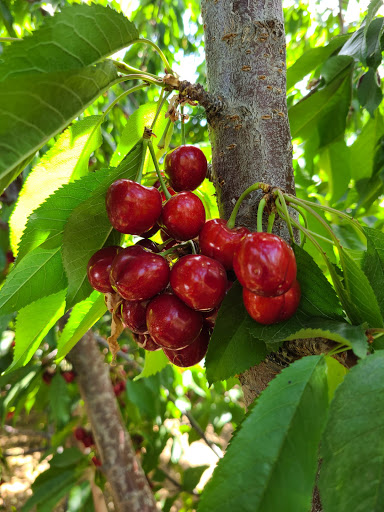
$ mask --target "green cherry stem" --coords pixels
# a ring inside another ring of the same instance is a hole
[[[290,219],[290,217],[285,199],[284,198],[283,194],[280,189],[276,189],[275,193],[278,195],[281,205],[282,208],[286,216],[286,221],[288,229],[292,243],[294,243],[294,236],[292,226]]]
[[[141,43],[146,44],[152,46],[159,55],[164,64],[165,68],[165,72],[173,75],[174,76],[176,75],[174,71],[172,69],[165,55],[162,51],[158,46],[157,44],[150,40],[145,38],[139,38],[130,42],[129,46],[136,43]]]
[[[308,229],[308,222],[307,218],[305,214],[297,205],[291,204],[290,206],[297,211],[303,220],[305,229],[309,230]],[[301,248],[303,248],[305,243],[306,238],[305,235],[302,238],[300,245]]]
[[[158,80],[158,76],[155,75],[151,73],[145,71],[145,72],[141,70],[131,66],[122,61],[112,60],[113,64],[114,64],[118,71],[128,74],[135,73],[148,76],[148,78],[150,78]]]
[[[170,128],[171,123],[171,119],[169,118],[166,126],[160,140],[159,141],[157,145],[158,149],[164,149],[166,144],[166,140],[169,128]]]
[[[156,123],[161,111],[164,104],[172,92],[172,91],[167,93],[164,95],[162,90],[158,103],[158,105],[156,113],[151,126],[151,129],[153,129]]]
[[[180,115],[181,121],[181,131],[182,145],[184,145],[186,144],[185,137],[185,132],[184,115],[184,106],[182,105],[181,104],[180,111],[181,117]]]
[[[276,214],[273,212],[269,214],[268,218],[267,233],[272,233],[274,223]]]
[[[197,253],[195,245],[193,241],[194,240],[189,240],[188,243],[190,244],[193,256],[194,255],[198,254]]]
[[[150,139],[148,145],[150,151],[155,168],[157,176],[159,180],[166,199],[168,200],[172,197],[167,188],[164,181],[159,168],[152,142]]]
[[[230,217],[227,223],[227,225],[229,229],[233,229],[235,227],[236,217],[242,202],[250,193],[256,190],[261,189],[265,191],[266,192],[269,186],[265,184],[260,182],[256,182],[256,183],[247,188],[241,195],[237,201],[232,212]]]
[[[263,233],[263,228],[262,224],[264,208],[265,208],[266,202],[265,198],[262,198],[259,203],[258,207],[257,216],[257,232],[261,233],[262,231]]]
[[[149,141],[148,139],[144,138],[142,140],[143,148],[141,161],[135,181],[140,184],[141,184],[143,174],[143,170],[147,152]]]

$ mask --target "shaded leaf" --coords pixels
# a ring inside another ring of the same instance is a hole
[[[360,78],[358,88],[358,99],[361,106],[367,109],[371,116],[373,116],[375,110],[380,104],[382,100],[383,96],[380,85],[378,83],[377,75],[376,70],[370,68],[367,73],[366,73]]]
[[[329,416],[322,440],[321,451],[323,461],[320,473],[319,488],[324,509],[328,512],[377,512],[381,510],[384,502],[384,481],[383,477],[384,459],[384,353],[380,351],[370,356],[351,369],[337,389],[330,407]]]
[[[284,512],[309,512],[318,463],[317,455],[319,442],[326,419],[328,404],[328,396],[325,359],[321,356],[309,356],[295,362],[276,376],[258,398],[254,406],[233,438],[224,458],[220,460],[211,480],[207,484],[199,504],[198,511],[203,512],[245,510],[256,512],[276,512],[284,502]]]
[[[381,231],[368,227],[364,227],[364,232],[367,238],[367,251],[366,251],[363,263],[363,269],[373,289],[377,299],[381,312],[384,318],[384,235]]]
[[[195,489],[198,484],[200,480],[202,475],[206,469],[210,467],[209,465],[200,465],[202,466],[190,467],[186,468],[183,473],[182,478],[182,488],[186,490],[187,492],[191,492]]]
[[[359,180],[363,178],[369,178],[372,174],[376,150],[379,139],[384,135],[384,124],[382,116],[378,110],[375,114],[375,118],[371,118],[364,126],[360,134],[350,148],[351,152],[351,157],[350,161],[351,165],[351,175],[352,179]]]

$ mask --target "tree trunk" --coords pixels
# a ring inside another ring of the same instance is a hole
[[[92,331],[88,331],[67,356],[77,373],[77,379],[81,395],[84,401],[88,416],[102,463],[102,470],[110,485],[115,506],[117,512],[153,512],[157,510],[153,495],[145,475],[135,454],[130,437],[123,424],[110,378],[108,365],[101,354],[97,345]]]

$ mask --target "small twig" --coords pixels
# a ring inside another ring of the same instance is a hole
[[[127,361],[127,363],[139,372],[143,371],[142,370],[142,367],[134,360],[130,358],[127,354],[120,350],[121,351],[118,351],[116,355]],[[104,347],[109,349],[109,346],[107,341],[101,336],[95,333],[94,335],[96,340],[98,344]]]
[[[161,471],[167,479],[181,491],[186,492],[196,497],[200,497],[200,494],[195,491],[191,491],[187,490],[178,482],[171,476],[162,469],[161,470]]]

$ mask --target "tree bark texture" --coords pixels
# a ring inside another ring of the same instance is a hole
[[[157,510],[153,495],[145,475],[135,454],[130,437],[123,424],[109,375],[108,365],[101,354],[97,345],[92,330],[88,332],[67,355],[77,374],[78,385],[84,402],[102,463],[102,470],[110,485],[117,512],[153,512]]]
[[[202,0],[202,12],[204,24],[208,87],[210,94],[219,98],[225,106],[219,112],[207,113],[212,147],[212,159],[213,177],[217,193],[220,213],[225,218],[229,217],[236,200],[247,187],[258,181],[280,187],[290,193],[294,193],[294,183],[292,161],[292,148],[286,98],[286,48],[283,13],[281,0]],[[277,354],[266,358],[264,362],[240,376],[246,401],[248,406],[285,364]],[[248,196],[239,212],[237,223],[255,229],[257,205],[261,197],[259,191]],[[286,225],[277,219],[273,232],[288,240]]]

